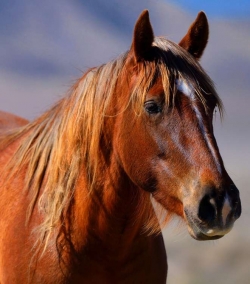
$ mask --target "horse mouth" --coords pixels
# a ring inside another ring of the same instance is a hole
[[[211,236],[207,235],[200,231],[198,232],[192,229],[191,230],[193,231],[190,231],[190,227],[188,228],[189,232],[189,233],[195,240],[202,241],[216,240],[221,238],[225,235],[217,235]]]
[[[213,230],[206,230],[206,233],[205,231],[199,223],[198,221],[197,221],[185,211],[185,215],[188,227],[188,231],[191,237],[195,239],[195,240],[202,241],[216,240],[221,238],[225,235],[223,234],[218,234],[218,235],[209,233]]]

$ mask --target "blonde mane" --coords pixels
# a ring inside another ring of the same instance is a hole
[[[90,70],[73,86],[68,96],[59,101],[56,105],[34,121],[10,134],[6,137],[2,137],[0,141],[0,151],[8,145],[22,137],[22,142],[2,175],[7,174],[10,181],[20,169],[27,166],[27,170],[25,178],[25,190],[30,190],[32,198],[28,212],[29,219],[36,204],[42,213],[43,211],[44,220],[40,227],[40,240],[49,239],[54,227],[60,225],[62,215],[66,212],[74,195],[76,184],[84,168],[89,185],[89,191],[95,191],[96,175],[98,170],[100,146],[100,138],[103,132],[105,118],[110,115],[107,111],[114,96],[119,95],[115,92],[119,78],[127,75],[126,64],[130,53],[125,53],[117,59],[104,65]],[[165,100],[167,105],[172,105],[176,91],[175,82],[179,77],[190,81],[194,87],[197,98],[206,106],[205,99],[203,93],[210,94],[216,98],[217,106],[222,110],[222,104],[214,89],[212,82],[202,69],[195,59],[179,46],[163,38],[155,38],[154,44],[154,59],[138,63],[138,79],[135,84],[134,88],[131,92],[130,101],[124,105],[124,109],[132,105],[137,115],[141,114],[145,97],[156,77],[161,77],[165,93]]]

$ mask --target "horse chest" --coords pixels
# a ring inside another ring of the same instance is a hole
[[[149,245],[151,249],[145,248],[145,252],[141,251],[132,253],[124,260],[117,261],[105,258],[99,258],[96,254],[94,257],[86,256],[84,260],[79,267],[71,277],[68,283],[90,283],[97,284],[101,283],[108,284],[125,284],[140,283],[151,284],[155,283],[160,284],[165,284],[167,275],[167,264],[165,251],[162,247],[162,242],[161,237],[157,237],[157,243],[155,240]],[[120,253],[117,250],[117,255]]]
[[[119,257],[122,252],[122,250],[117,249],[116,253],[108,256],[108,257],[100,252],[95,251],[94,255],[86,255],[78,271],[74,276],[71,283],[100,283],[100,282],[109,284],[116,283],[126,284],[137,283],[154,284],[152,283],[164,284],[166,283],[167,271],[167,262],[165,249],[162,236],[161,234],[157,236],[150,236],[140,244],[139,243],[133,248],[131,247],[124,258]]]

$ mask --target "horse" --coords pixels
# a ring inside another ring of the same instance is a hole
[[[178,45],[163,37],[155,37],[147,9],[139,17],[135,25],[130,49],[116,59],[101,66],[90,69],[73,85],[68,94],[46,112],[31,122],[3,112],[0,113],[1,128],[0,149],[0,209],[0,283],[90,283],[125,284],[132,283],[157,284],[166,283],[167,273],[167,257],[162,235],[162,228],[170,218],[177,215],[183,219],[191,236],[197,240],[213,240],[221,238],[231,230],[235,221],[241,214],[239,191],[226,171],[213,132],[213,113],[217,107],[223,113],[223,106],[211,80],[202,68],[199,62],[207,43],[209,34],[208,22],[204,12],[200,12]]]

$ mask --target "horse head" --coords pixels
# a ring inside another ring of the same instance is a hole
[[[126,60],[120,86],[116,87],[117,96],[116,109],[118,105],[122,111],[117,118],[114,139],[114,146],[116,154],[123,169],[131,181],[142,190],[151,193],[155,200],[171,213],[175,213],[185,219],[190,235],[198,240],[208,240],[217,239],[229,232],[235,221],[241,215],[241,205],[238,190],[225,169],[213,132],[213,114],[216,107],[222,110],[222,104],[214,88],[211,80],[199,64],[199,60],[207,44],[209,32],[207,18],[201,11],[178,46],[165,38],[155,38],[149,18],[148,12],[144,11],[139,18],[135,26],[132,44]]]

